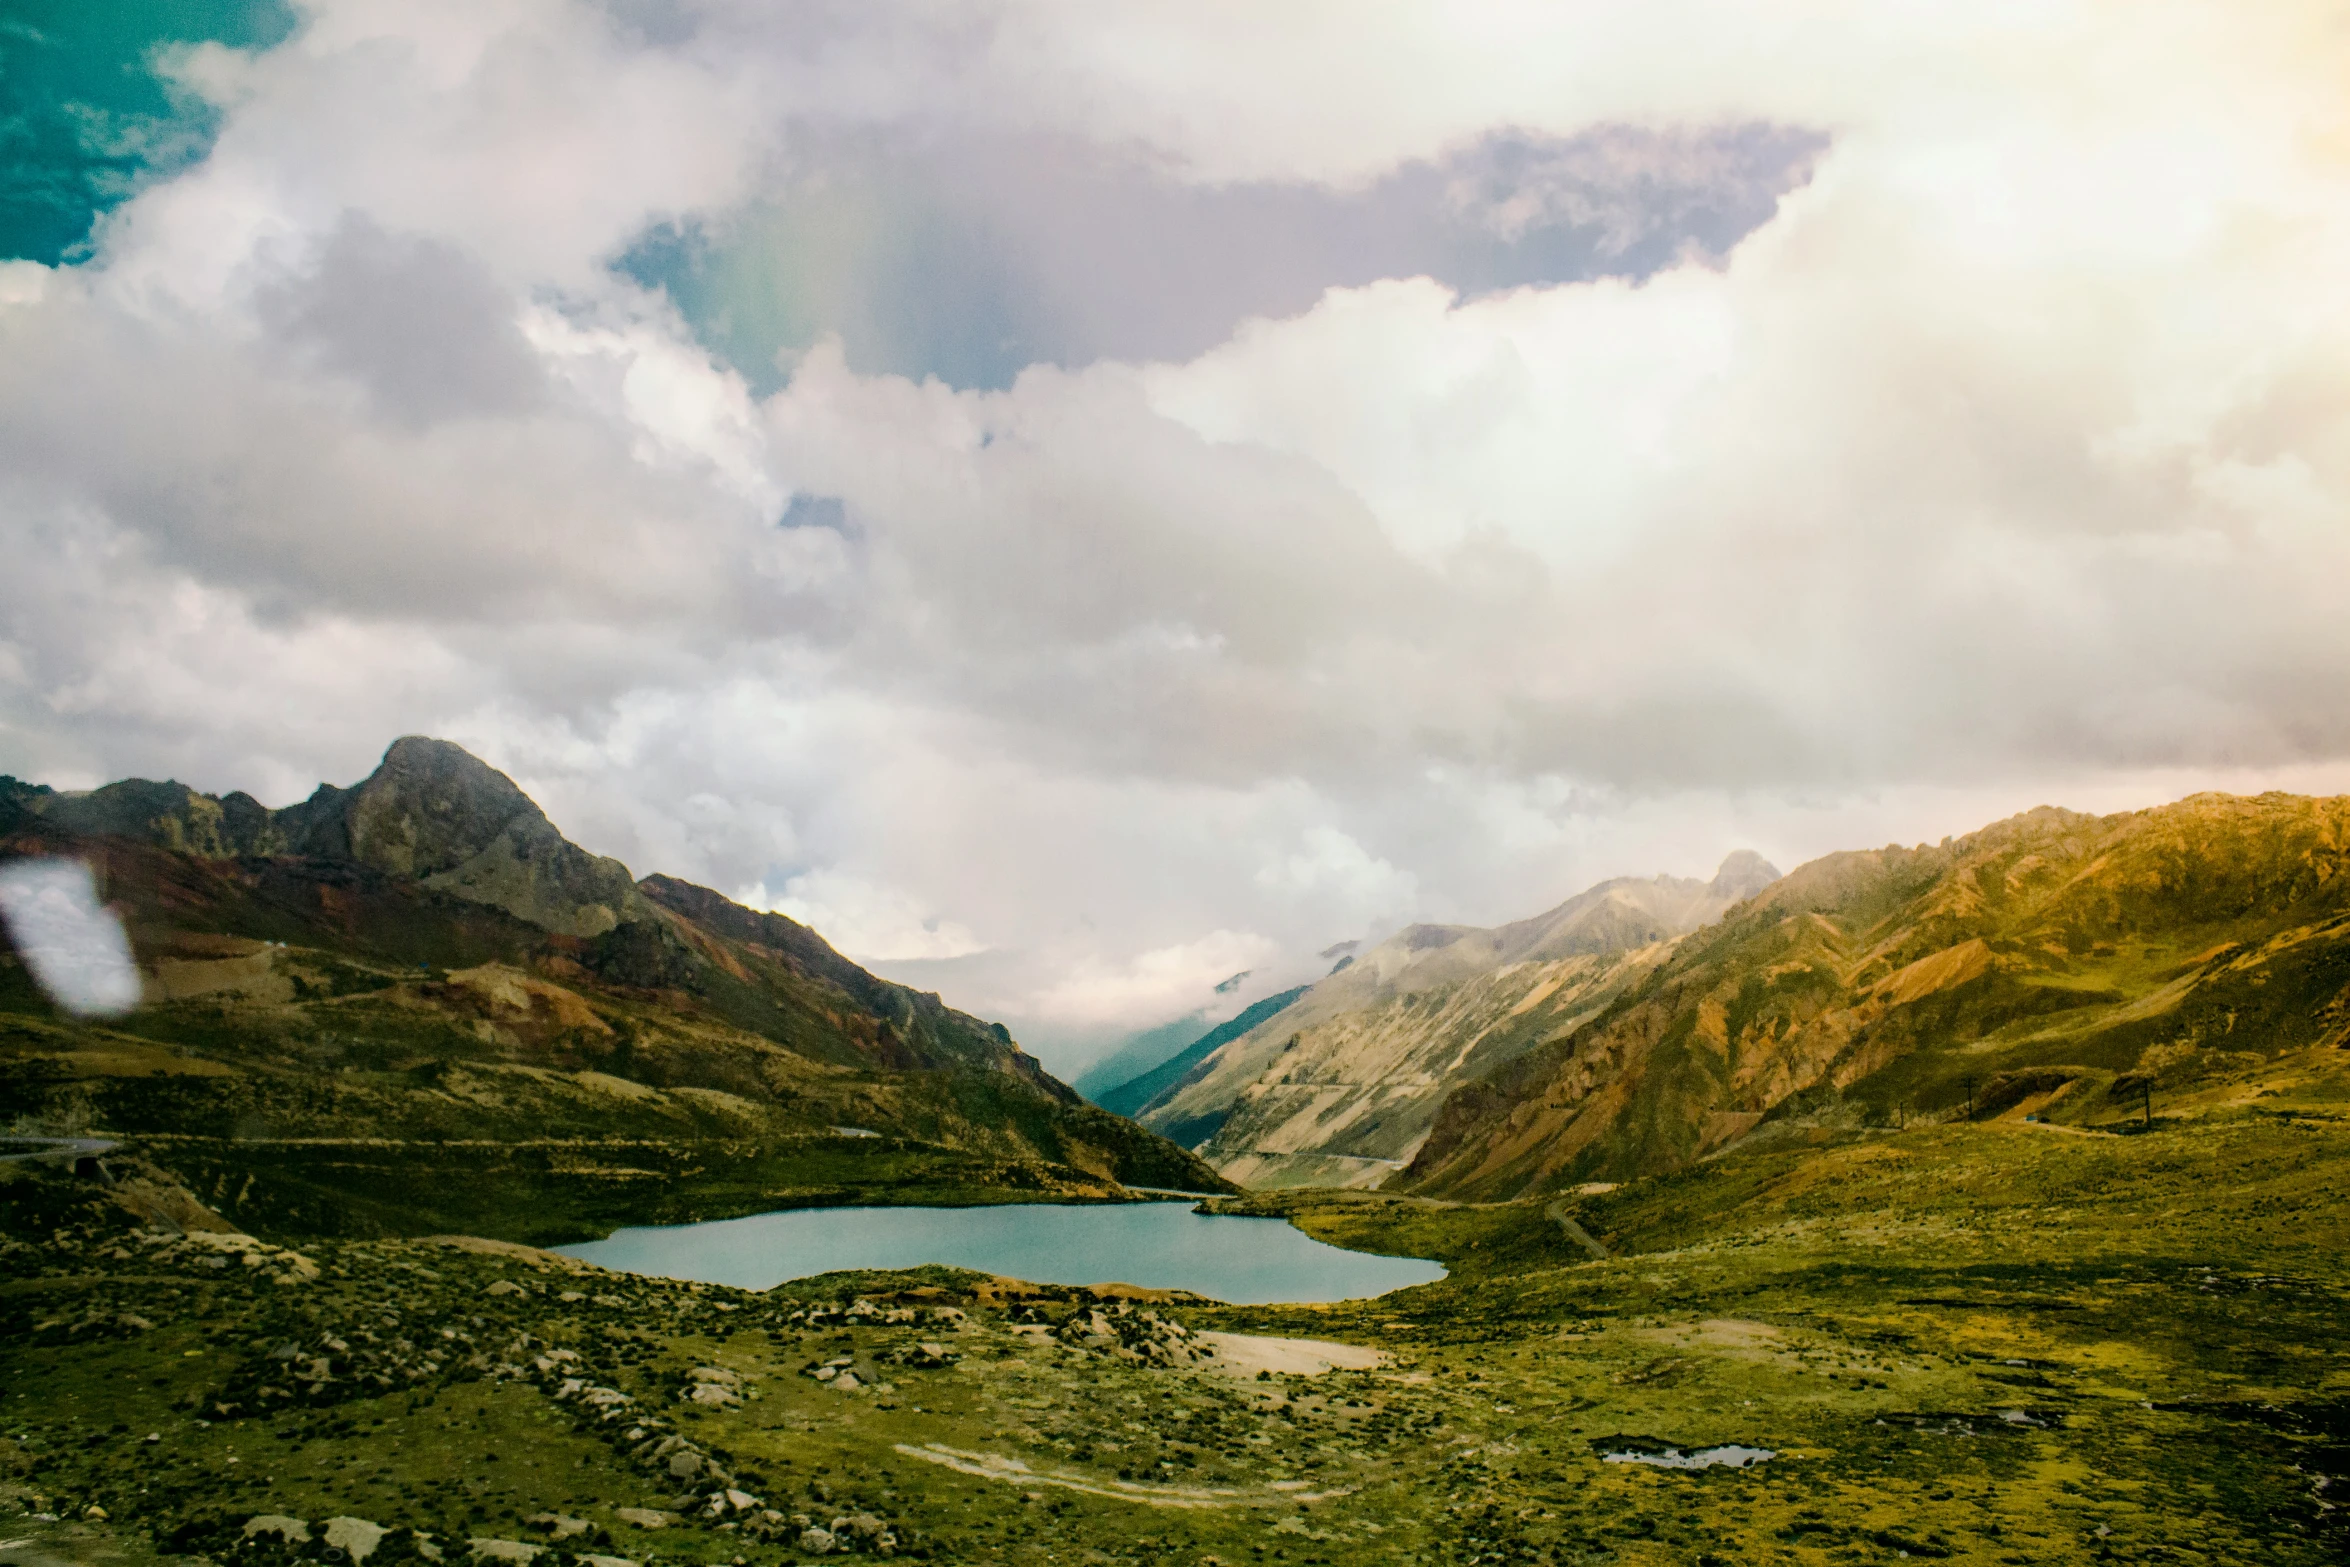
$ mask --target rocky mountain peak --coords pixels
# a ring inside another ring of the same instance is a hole
[[[652,917],[627,868],[616,860],[594,855],[569,842],[511,779],[451,742],[410,735],[392,743],[375,772],[348,792],[325,789],[297,810],[311,817],[304,835],[315,847],[339,827],[340,849],[351,859],[472,901],[496,906],[549,930],[576,936],[598,936],[626,921]]]
[[[348,789],[323,784],[305,801],[273,812],[241,791],[216,798],[174,781],[123,780],[92,791],[66,794],[15,784],[0,801],[0,831],[29,826],[80,836],[118,836],[204,859],[285,856],[350,861],[419,882],[464,900],[496,907],[552,932],[596,937],[627,921],[658,918],[621,862],[591,854],[568,841],[513,780],[451,742],[411,735],[395,741],[370,777]]]
[[[555,831],[541,810],[506,776],[452,743],[418,735],[395,740],[372,775],[347,793],[344,813],[351,857],[389,872],[425,878],[456,869],[487,850],[494,841],[513,830],[533,837]]]
[[[1723,860],[1708,888],[1708,895],[1734,903],[1754,896],[1782,878],[1782,873],[1754,850],[1741,849],[1732,852]]]

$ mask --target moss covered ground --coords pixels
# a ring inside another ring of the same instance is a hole
[[[1289,1192],[1242,1200],[1341,1245],[1444,1258],[1448,1280],[1374,1300],[1310,1308],[1122,1301],[943,1272],[826,1276],[762,1294],[605,1274],[524,1249],[408,1240],[156,1238],[86,1184],[20,1174],[0,1190],[0,1483],[22,1516],[0,1518],[17,1559],[332,1558],[325,1542],[239,1541],[251,1516],[362,1517],[388,1528],[382,1557],[467,1554],[474,1539],[645,1563],[772,1564],[852,1551],[951,1562],[1387,1563],[2334,1562],[2350,1551],[2350,1357],[2344,1350],[2350,1124],[2320,1107],[2247,1108],[2120,1137],[2020,1122],[1813,1134],[1662,1177],[1540,1202],[1472,1206],[1346,1193]],[[1116,1333],[1199,1330],[1337,1341],[1383,1351],[1383,1365],[1304,1376],[1152,1361],[1060,1324],[1125,1305]],[[1769,1452],[1746,1465],[1680,1469],[1629,1460],[1724,1447]]]

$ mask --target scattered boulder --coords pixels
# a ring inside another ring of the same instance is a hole
[[[593,1526],[588,1520],[556,1513],[542,1512],[529,1517],[526,1522],[547,1532],[551,1540],[559,1542],[589,1532]]]
[[[289,1546],[298,1547],[311,1543],[310,1525],[307,1520],[284,1515],[265,1515],[252,1516],[243,1526],[239,1537],[246,1540],[274,1538]]]
[[[869,1385],[875,1380],[870,1373],[861,1374],[856,1370],[854,1357],[843,1355],[819,1364],[814,1363],[802,1368],[802,1373],[842,1391],[853,1391]]]
[[[475,1537],[469,1540],[471,1558],[477,1561],[514,1564],[518,1567],[526,1567],[544,1552],[545,1547],[527,1543],[493,1538]]]
[[[801,1532],[798,1542],[800,1548],[808,1553],[820,1555],[832,1552],[836,1545],[835,1537],[831,1532],[819,1527],[809,1527]]]
[[[1108,1307],[1094,1306],[1075,1311],[1056,1321],[1040,1306],[1017,1307],[1009,1318],[1015,1326],[1044,1327],[1061,1346],[1078,1353],[1143,1365],[1165,1367],[1187,1366],[1212,1358],[1212,1351],[1182,1324],[1149,1309],[1121,1303]]]
[[[386,1528],[371,1521],[355,1517],[343,1516],[326,1520],[324,1527],[324,1543],[331,1548],[342,1551],[347,1560],[355,1567],[376,1552],[388,1532]]]
[[[217,1395],[203,1399],[215,1419],[263,1412],[293,1404],[322,1406],[438,1382],[463,1369],[477,1369],[488,1364],[478,1357],[460,1367],[460,1357],[473,1346],[470,1336],[455,1326],[407,1338],[394,1329],[352,1327],[339,1332],[327,1332],[306,1343],[289,1340],[240,1364]]]
[[[869,1512],[832,1519],[829,1530],[837,1544],[854,1549],[877,1550],[885,1545],[894,1546],[894,1536],[882,1520]]]
[[[658,1510],[638,1507],[623,1507],[614,1509],[614,1516],[621,1521],[643,1530],[657,1530],[667,1527],[673,1520],[672,1515]]]
[[[689,1381],[679,1394],[681,1400],[712,1407],[724,1408],[735,1407],[743,1401],[744,1380],[739,1374],[723,1368],[705,1366],[694,1368],[689,1374]]]

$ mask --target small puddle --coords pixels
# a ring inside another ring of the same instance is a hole
[[[1650,1439],[1624,1437],[1597,1438],[1592,1443],[1606,1463],[1635,1463],[1673,1469],[1700,1470],[1715,1467],[1745,1468],[1776,1458],[1776,1451],[1734,1444],[1685,1451]]]

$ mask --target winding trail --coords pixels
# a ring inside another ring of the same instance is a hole
[[[956,1449],[934,1442],[920,1447],[899,1442],[893,1451],[982,1479],[1014,1484],[1051,1486],[1093,1496],[1157,1507],[1184,1509],[1219,1509],[1237,1507],[1271,1507],[1323,1501],[1353,1493],[1353,1486],[1313,1491],[1308,1481],[1275,1481],[1260,1489],[1182,1487],[1102,1479],[1070,1471],[1033,1468],[1021,1460],[997,1454]]]
[[[39,1145],[25,1151],[0,1153],[0,1162],[17,1162],[46,1158],[65,1159],[99,1155],[118,1147],[117,1141],[95,1138],[50,1138],[6,1136],[0,1138],[0,1147],[14,1147],[25,1144]]]
[[[1544,1211],[1546,1217],[1558,1223],[1568,1238],[1585,1248],[1595,1260],[1608,1260],[1611,1255],[1602,1243],[1588,1233],[1568,1211],[1568,1199],[1560,1198],[1553,1201]]]

